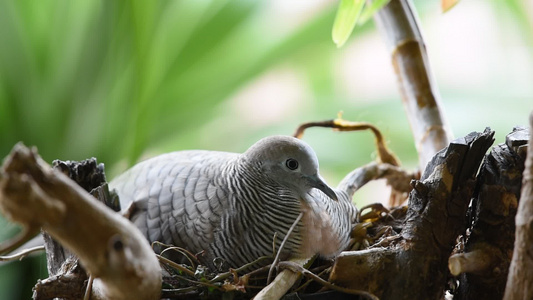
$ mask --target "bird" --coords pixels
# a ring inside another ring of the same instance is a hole
[[[319,173],[319,163],[314,150],[302,140],[289,136],[271,136],[259,140],[242,154],[236,153],[201,150],[186,150],[163,154],[139,163],[110,182],[110,187],[118,196],[123,212],[128,211],[130,219],[150,242],[159,242],[184,248],[197,255],[201,262],[212,269],[235,268],[251,263],[259,257],[273,255],[273,245],[279,250],[281,242],[297,218],[302,216],[282,248],[279,256],[283,259],[310,257],[317,254],[327,258],[334,257],[349,245],[351,231],[357,221],[357,209],[346,192],[329,187]],[[217,259],[222,259],[224,268],[217,263]]]

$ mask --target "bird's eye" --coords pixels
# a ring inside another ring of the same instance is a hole
[[[288,169],[289,168],[291,170],[296,170],[298,168],[299,164],[297,160],[290,158],[288,159],[287,159],[285,163]]]

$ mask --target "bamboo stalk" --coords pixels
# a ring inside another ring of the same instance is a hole
[[[447,146],[452,138],[451,131],[444,117],[440,102],[440,96],[432,73],[430,68],[426,49],[415,11],[409,0],[392,0],[374,15],[374,19],[385,40],[392,57],[392,62],[399,84],[403,103],[414,137],[419,158],[419,168],[423,170],[431,158],[440,150]],[[371,4],[372,0],[368,0]]]

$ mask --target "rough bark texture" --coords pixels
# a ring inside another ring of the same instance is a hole
[[[79,265],[77,256],[73,253],[64,247],[45,231],[42,231],[46,253],[49,278],[38,282],[34,288],[33,300],[58,298],[65,299],[78,299],[84,296],[87,285],[87,281],[88,277],[85,270]],[[115,211],[120,211],[120,205],[116,197],[111,197],[107,185],[103,164],[98,164],[95,158],[91,158],[80,162],[55,160],[53,163],[53,169],[60,171],[74,181],[86,191],[93,195],[98,200]]]
[[[476,191],[469,214],[471,224],[463,247],[465,253],[475,253],[475,255],[460,263],[459,269],[464,269],[460,277],[458,290],[454,293],[456,299],[502,299],[514,245],[515,219],[520,193],[525,154],[522,150],[527,141],[527,130],[523,128],[515,128],[513,132],[508,135],[506,143],[495,146],[487,156],[481,168]]]
[[[52,169],[35,152],[18,143],[6,159],[0,172],[0,208],[7,217],[30,229],[41,227],[62,244],[76,254],[87,271],[95,278],[91,295],[91,299],[159,299],[161,283],[161,271],[157,258],[144,237],[134,225],[102,204],[62,173]]]
[[[47,299],[81,299],[84,297],[87,287],[87,283],[88,277],[86,271],[78,264],[78,259],[71,255],[67,260],[63,262],[62,267],[56,271],[57,275],[52,275],[48,278],[43,280],[39,280],[33,289],[33,299],[38,299],[42,300]]]
[[[335,283],[347,287],[371,292],[381,299],[442,299],[448,275],[447,268],[448,258],[453,249],[456,239],[466,228],[466,212],[475,187],[475,177],[483,156],[493,141],[493,132],[487,129],[482,133],[473,133],[464,138],[457,139],[435,156],[428,165],[420,181],[413,181],[414,190],[410,194],[407,215],[399,238],[386,248],[376,248],[360,251],[342,253],[337,259],[330,278]]]
[[[86,191],[92,194],[97,199],[116,211],[119,211],[120,207],[117,207],[117,201],[114,203],[106,199],[110,199],[105,176],[104,168],[103,164],[97,164],[96,158],[92,158],[79,162],[65,161],[55,160],[52,165],[53,169],[60,171],[74,181]],[[42,230],[43,239],[44,239],[47,258],[47,265],[49,276],[51,277],[58,275],[63,264],[69,260],[75,260],[76,256],[56,241],[46,232]],[[54,280],[50,279],[46,282],[49,286],[54,284]],[[57,283],[66,282],[62,277]],[[63,273],[67,271],[63,270]]]
[[[533,133],[533,112],[530,116],[530,134],[527,153],[528,151],[522,183],[521,197],[516,218],[516,237],[513,256],[509,271],[504,298],[506,300],[533,299]]]

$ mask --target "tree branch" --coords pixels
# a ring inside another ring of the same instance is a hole
[[[453,293],[456,300],[477,298],[489,300],[501,300],[503,296],[513,249],[515,228],[515,216],[517,211],[524,165],[524,157],[520,153],[520,149],[527,144],[527,128],[516,128],[507,136],[505,144],[496,145],[485,158],[477,178],[477,186],[467,215],[468,219],[468,230],[463,233],[456,248],[458,253],[450,258],[449,263],[450,270],[454,276],[459,275],[459,286]]]
[[[453,141],[447,148],[442,150],[431,160],[420,181],[413,181],[414,190],[410,195],[407,213],[399,238],[393,239],[387,248],[375,248],[359,251],[343,252],[337,258],[330,279],[335,283],[349,288],[368,291],[383,299],[442,299],[447,276],[447,266],[448,258],[455,244],[456,237],[466,229],[465,215],[475,187],[475,176],[482,158],[492,143],[494,132],[487,130],[482,133],[473,133],[464,138]]]
[[[35,149],[31,150],[18,143],[4,162],[0,175],[0,209],[12,220],[30,229],[41,227],[62,244],[77,255],[87,271],[95,278],[93,288],[92,299],[159,299],[161,286],[161,271],[157,258],[146,240],[133,224],[101,203],[97,201],[79,186],[62,173],[51,169],[37,154]]]
[[[531,254],[533,250],[533,133],[533,113],[530,113],[530,134],[522,184],[521,196],[516,218],[516,231],[513,256],[510,267],[504,297],[505,300],[518,299],[533,299],[533,258]]]

